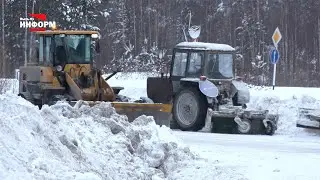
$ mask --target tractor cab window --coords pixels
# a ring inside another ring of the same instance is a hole
[[[187,53],[185,52],[176,52],[175,55],[174,59],[173,70],[172,75],[175,76],[185,76],[186,67],[187,63]]]
[[[233,76],[233,55],[231,54],[215,54],[211,53],[208,57],[208,64],[207,68],[208,76],[213,79],[225,79],[232,78]]]
[[[219,54],[219,71],[224,77],[228,78],[232,78],[233,76],[233,55],[231,54]]]
[[[204,56],[202,52],[192,52],[190,55],[190,57],[188,69],[188,75],[190,76],[199,77],[201,74],[202,63]]]

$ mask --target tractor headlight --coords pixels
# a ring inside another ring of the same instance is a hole
[[[56,70],[59,71],[59,72],[63,70],[62,66],[58,65],[57,67],[56,65]]]

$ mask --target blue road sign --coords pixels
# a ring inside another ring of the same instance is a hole
[[[279,58],[279,54],[278,50],[274,49],[270,51],[270,60],[272,64],[276,64],[278,62]]]

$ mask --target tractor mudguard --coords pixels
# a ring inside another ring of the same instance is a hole
[[[250,99],[250,93],[248,88],[245,83],[241,80],[232,80],[231,93],[231,97],[233,97],[237,92],[237,103],[240,104],[244,104],[249,103]]]

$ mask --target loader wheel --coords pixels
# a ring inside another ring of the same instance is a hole
[[[186,131],[196,131],[200,130],[205,126],[205,122],[208,105],[204,95],[203,95],[195,88],[189,88],[181,91],[175,96],[173,106],[173,120],[176,121],[177,125],[179,126],[181,130]]]
[[[269,122],[267,122],[267,127],[265,129],[265,133],[266,135],[270,135],[270,136],[274,134],[276,129],[275,125],[273,123]]]
[[[237,129],[238,133],[243,134],[248,134],[250,133],[252,128],[251,121],[246,119],[242,119],[242,121],[244,124],[244,126],[243,127],[237,124]]]

